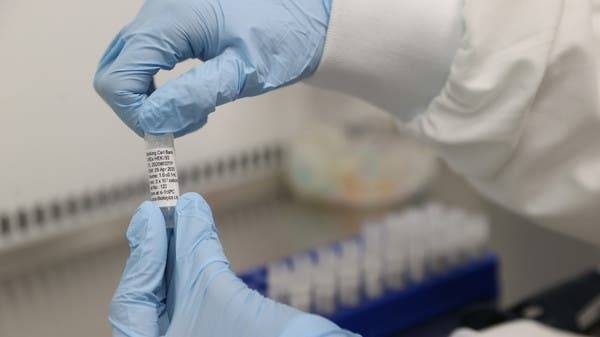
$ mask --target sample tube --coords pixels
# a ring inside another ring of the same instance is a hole
[[[353,307],[359,304],[360,300],[361,272],[360,263],[362,251],[359,248],[358,242],[354,240],[342,242],[341,250],[341,254],[339,262],[339,268],[337,268],[337,280],[339,288],[339,299],[341,304],[346,307]]]
[[[290,286],[293,275],[287,263],[280,261],[268,265],[267,268],[268,297],[280,303],[286,304],[290,304],[290,295],[291,291]]]
[[[317,253],[318,258],[314,273],[315,275],[313,284],[312,301],[316,312],[323,314],[330,314],[334,312],[336,308],[336,271],[339,259],[338,255],[335,251],[328,247],[328,248],[319,250]]]
[[[311,291],[314,274],[314,265],[310,256],[306,254],[298,255],[293,258],[293,274],[289,284],[290,294],[290,305],[302,311],[309,311],[311,308]]]
[[[383,226],[379,224],[368,223],[363,226],[362,231],[363,246],[362,267],[364,287],[365,295],[369,298],[379,298],[383,292],[383,285],[382,281],[383,275],[383,248],[384,240]]]
[[[174,214],[175,208],[179,194],[179,184],[175,161],[174,138],[173,134],[155,135],[145,134],[147,170],[148,174],[150,198],[162,211],[165,217],[167,228],[174,227]]]

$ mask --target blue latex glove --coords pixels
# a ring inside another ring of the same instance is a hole
[[[262,337],[277,336],[290,337],[303,336],[356,336],[343,330],[324,318],[308,314],[275,302],[248,288],[231,270],[220,243],[209,206],[198,194],[189,193],[181,196],[176,208],[176,227],[170,244],[161,211],[150,202],[143,203],[138,209],[131,222],[127,235],[132,250],[123,275],[110,307],[110,321],[113,327],[113,336],[141,337],[160,336],[186,337],[209,336],[229,337],[252,336]],[[167,292],[165,269],[172,269]],[[172,249],[168,252],[169,243]]]
[[[94,81],[96,90],[126,124],[138,134],[145,132],[156,134],[173,133],[178,136],[194,131],[206,123],[208,114],[215,110],[216,106],[244,97],[258,95],[294,82],[311,74],[316,70],[322,55],[329,18],[331,0],[147,0],[134,20],[120,32],[108,48],[101,60]],[[169,81],[155,91],[153,76],[161,69],[171,69],[180,61],[196,58],[206,62],[176,79]]]

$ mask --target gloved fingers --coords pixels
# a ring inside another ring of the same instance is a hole
[[[106,50],[100,60],[98,67],[97,72],[101,72],[116,59],[123,47],[124,41],[122,38],[123,31],[127,29],[124,27],[114,38],[108,46]]]
[[[190,70],[177,78],[167,82],[156,90],[144,103],[140,110],[139,120],[140,126],[145,132],[158,134],[167,133],[173,133],[178,137],[196,130],[203,126],[206,122],[209,114],[215,110],[216,106],[232,101],[242,96],[246,96],[259,93],[259,89],[249,83],[256,83],[256,80],[247,80],[252,76],[256,76],[255,71],[232,49],[227,49],[221,54]]]
[[[160,210],[152,202],[144,202],[137,210],[130,223],[127,233],[127,237],[131,251],[123,275],[111,302],[109,314],[109,320],[113,328],[113,336],[142,337],[152,337],[159,336],[161,323],[159,319],[165,311],[165,301],[166,291],[164,283],[164,273],[167,256],[167,241],[164,218]]]
[[[113,41],[102,58],[94,78],[94,86],[96,91],[128,126],[141,136],[143,132],[139,125],[139,119],[140,109],[149,95],[155,90],[154,76],[161,69],[170,70],[178,63],[188,58],[189,52],[177,50],[176,44],[157,33],[149,32],[137,33],[130,28],[125,28]]]
[[[312,314],[307,314],[303,313],[294,315],[288,322],[281,333],[277,336],[282,337],[298,337],[321,336],[326,337],[326,336],[360,337],[360,336],[340,329],[336,324],[323,317]]]
[[[210,268],[226,268],[226,272],[231,273],[220,243],[218,237],[210,208],[204,199],[196,193],[186,193],[180,197],[176,206],[174,234],[169,243],[169,267],[172,271],[169,284],[167,307],[169,315],[173,320],[182,315],[181,310],[187,311],[192,310],[189,306],[197,306],[203,302],[203,284],[212,278]]]
[[[176,208],[175,219],[176,225],[175,229],[176,233],[175,246],[176,244],[176,264],[182,261],[195,264],[189,268],[191,272],[200,272],[203,267],[212,262],[218,261],[228,263],[223,252],[210,208],[206,201],[198,193],[186,193],[179,198]]]

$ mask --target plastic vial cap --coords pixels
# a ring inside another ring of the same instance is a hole
[[[169,134],[155,135],[145,133],[144,138],[146,145],[146,149],[165,148],[174,148],[174,138],[173,134]]]

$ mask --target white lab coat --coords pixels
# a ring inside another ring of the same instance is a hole
[[[600,246],[600,133],[599,74],[600,0],[333,0],[331,21],[322,62],[316,73],[308,82],[319,87],[332,89],[360,97],[397,115],[403,125],[434,145],[450,166],[469,180],[482,194],[507,208],[523,214],[539,224]],[[514,330],[510,336],[520,336]]]
[[[523,320],[497,326],[489,329],[482,333],[478,333],[468,329],[461,329],[453,333],[450,337],[579,337],[579,335],[556,330],[532,321]]]

